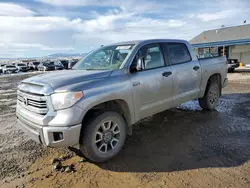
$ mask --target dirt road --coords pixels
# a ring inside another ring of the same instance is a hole
[[[101,164],[94,164],[87,161],[82,157],[66,148],[58,149],[45,148],[27,138],[22,132],[15,128],[16,120],[14,114],[15,108],[15,88],[20,78],[5,81],[0,87],[0,140],[0,187],[105,187],[171,187],[240,187],[250,187],[250,74],[229,74],[230,84],[224,91],[219,106],[215,112],[203,112],[196,101],[192,101],[143,120],[134,127],[132,136],[128,136],[125,146],[119,155],[111,161]],[[63,157],[63,166],[74,164],[75,172],[61,172],[52,170],[51,158]]]

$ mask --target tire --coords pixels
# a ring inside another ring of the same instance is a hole
[[[123,146],[125,141],[127,132],[126,129],[126,124],[123,118],[120,114],[116,112],[108,111],[109,112],[104,112],[100,114],[95,115],[92,120],[91,120],[83,127],[81,135],[80,144],[80,150],[85,157],[94,162],[103,162],[108,160],[114,157],[119,153]]]
[[[208,83],[207,90],[206,88],[205,95],[204,94],[203,98],[199,98],[199,103],[200,107],[204,109],[205,110],[213,110],[218,106],[219,102],[220,92],[220,88],[218,83],[216,79],[215,79],[211,81],[213,82]]]

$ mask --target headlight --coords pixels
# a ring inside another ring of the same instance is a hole
[[[68,108],[72,106],[80,100],[83,96],[83,92],[82,91],[79,91],[75,92],[68,92],[56,93],[51,95],[52,103],[54,107],[55,110],[59,110]]]

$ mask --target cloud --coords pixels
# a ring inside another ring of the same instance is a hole
[[[81,25],[83,30],[89,32],[101,31],[106,30],[110,30],[116,28],[120,26],[128,19],[132,18],[134,14],[132,13],[119,13],[115,12],[113,15],[113,13],[105,15],[99,15],[94,19],[87,20],[82,22]],[[80,22],[81,21],[77,22],[80,23]]]
[[[238,12],[237,10],[226,10],[224,11],[219,12],[213,13],[215,12],[211,13],[205,13],[197,15],[197,18],[201,19],[201,20],[206,22],[216,20],[220,20],[231,17],[235,16]]]
[[[34,43],[30,43],[32,44],[26,43],[0,43],[0,46],[8,49],[14,49],[18,51],[26,51],[31,48],[33,49],[35,48],[39,50],[39,49],[42,50],[50,50],[55,51],[59,50],[60,51],[66,51],[75,49],[72,47],[50,47],[42,44],[36,43],[38,44]]]
[[[222,25],[230,26],[240,24],[244,20],[250,20],[249,7],[249,1],[243,0],[234,1],[218,0],[212,4],[206,1],[197,2],[193,0],[187,1],[162,2],[155,0],[146,1],[140,0],[129,0],[125,1],[119,0],[108,0],[104,1],[98,0],[73,0],[69,1],[61,0],[35,0],[34,5],[30,4],[22,3],[22,6],[14,3],[4,3],[12,6],[13,10],[7,11],[1,7],[0,14],[0,57],[9,54],[9,56],[42,56],[57,52],[75,53],[76,52],[87,52],[91,49],[96,48],[103,44],[105,45],[115,42],[141,39],[162,38],[179,38],[188,40],[205,30],[218,28]],[[235,11],[234,7],[238,8]],[[30,7],[31,9],[25,8]]]
[[[36,17],[32,16],[26,17],[22,17],[4,16],[0,16],[0,29],[3,31],[7,30],[8,31],[12,30],[12,32],[19,31],[35,32],[42,31],[59,30],[62,28],[66,28],[70,29],[72,27],[76,24],[77,24],[77,19],[72,19],[74,20],[70,21],[66,18],[62,17],[48,17],[50,16]]]
[[[171,7],[174,5],[159,2],[157,1],[134,0],[126,0],[128,1],[120,0],[36,0],[36,1],[56,6],[62,7],[66,7],[71,6],[71,7],[88,6],[106,7],[113,8],[118,8],[124,11],[129,12],[138,12],[136,13],[142,12],[146,13],[159,12],[159,11],[164,9],[167,7]]]
[[[0,16],[30,16],[34,14],[34,12],[22,6],[16,4],[10,3],[0,3]]]
[[[98,4],[102,4],[106,1],[90,0],[72,0],[68,1],[64,0],[37,0],[37,1],[48,4],[60,6],[82,6],[93,5]],[[110,1],[108,0],[109,2],[110,4]]]
[[[138,16],[134,13],[129,13],[122,11],[117,11],[113,10],[108,12],[107,14],[96,14],[95,18],[86,20],[81,18],[70,19],[65,17],[41,16],[14,17],[12,16],[0,16],[0,33],[2,37],[0,39],[0,49],[6,54],[11,51],[11,52],[20,54],[20,51],[24,51],[26,55],[30,51],[38,53],[42,52],[57,51],[72,51],[76,49],[80,49],[82,53],[87,51],[91,48],[99,46],[102,44],[106,44],[123,40],[133,40],[141,38],[147,38],[166,37],[167,31],[169,29],[174,29],[182,26],[186,23],[180,20],[172,19],[166,20],[146,18]],[[14,49],[24,49],[18,51]]]

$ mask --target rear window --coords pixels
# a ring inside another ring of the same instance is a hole
[[[25,66],[25,64],[16,64],[19,66]]]
[[[167,46],[169,54],[169,57],[172,65],[183,63],[191,61],[191,57],[189,52],[185,44],[181,43],[168,43]]]
[[[7,66],[5,67],[7,68],[17,68],[14,66],[9,66],[11,65]]]
[[[37,62],[33,62],[34,65],[39,65],[41,63]]]

